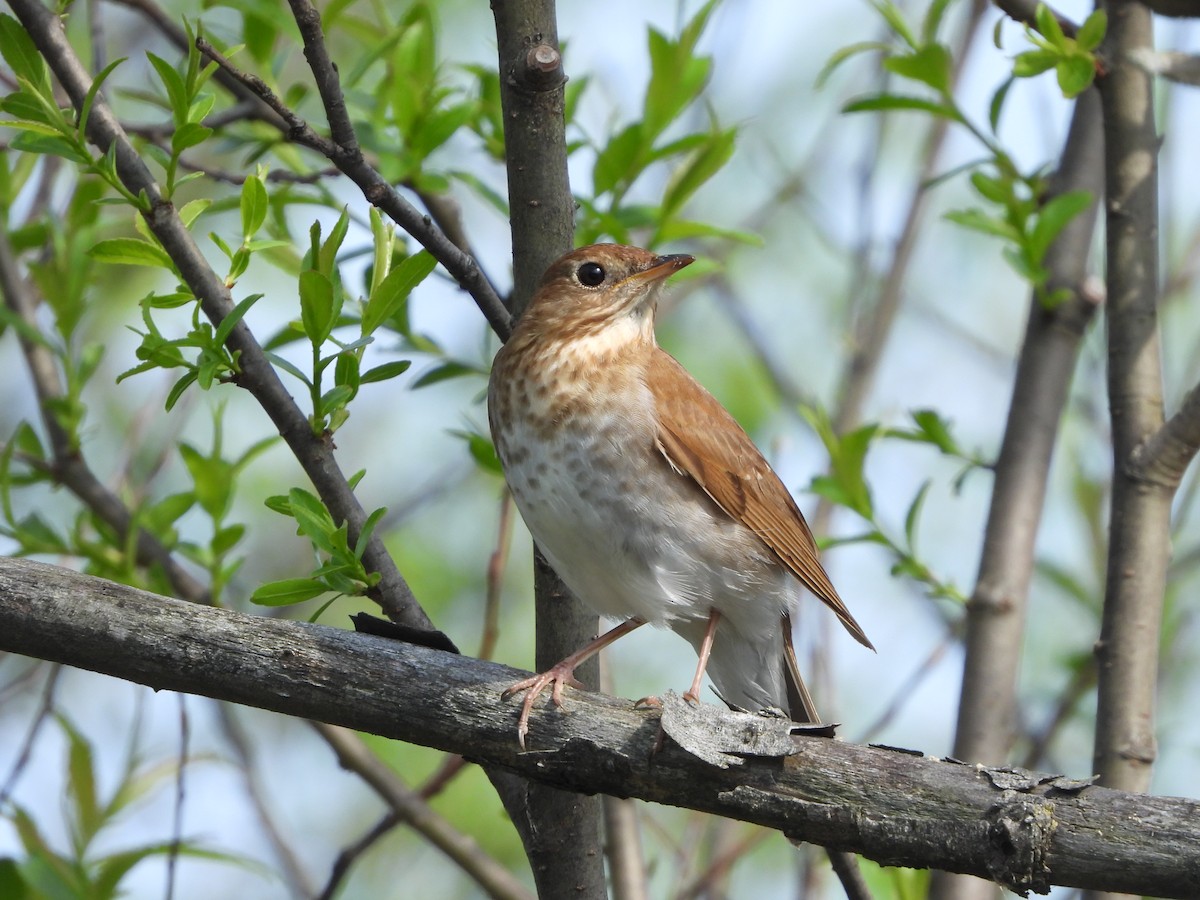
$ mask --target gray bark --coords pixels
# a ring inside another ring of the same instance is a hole
[[[268,619],[184,603],[44,564],[10,559],[0,561],[0,650],[52,660],[154,687],[189,692],[327,722],[448,751],[566,790],[627,796],[719,814],[783,831],[788,837],[861,854],[887,865],[937,867],[991,878],[1018,890],[1045,891],[1053,884],[1182,898],[1200,896],[1200,802],[1117,791],[1053,776],[971,766],[891,749],[796,735],[792,756],[756,758],[725,768],[706,763],[668,740],[658,753],[659,714],[604,695],[568,690],[566,715],[540,704],[533,721],[533,750],[521,753],[515,736],[516,707],[499,699],[500,692],[523,674],[501,665],[324,626]],[[725,736],[736,735],[756,718],[715,710]]]

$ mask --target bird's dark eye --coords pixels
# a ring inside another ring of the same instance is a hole
[[[600,285],[605,280],[606,274],[604,268],[595,262],[586,262],[580,266],[577,272],[578,281],[583,285],[593,287]]]

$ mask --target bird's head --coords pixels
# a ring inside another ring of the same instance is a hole
[[[576,340],[593,338],[607,333],[616,341],[636,340],[639,335],[653,340],[653,314],[662,285],[666,278],[693,262],[695,258],[684,254],[660,255],[638,248],[612,244],[597,244],[576,249],[562,256],[548,268],[514,335],[541,340]]]

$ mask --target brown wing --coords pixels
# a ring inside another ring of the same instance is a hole
[[[859,643],[875,649],[844,604],[819,561],[815,540],[792,496],[737,422],[672,356],[660,350],[653,354],[647,373],[647,385],[655,399],[659,420],[658,447],[673,467],[694,480],[722,510],[754,531],[805,586],[827,604]]]

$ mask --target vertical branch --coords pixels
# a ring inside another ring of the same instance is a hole
[[[999,456],[976,584],[967,608],[964,670],[953,753],[962,760],[992,764],[1005,762],[1016,734],[1017,682],[1038,533],[1051,461],[1081,340],[1097,304],[1081,290],[1098,214],[1095,204],[1065,227],[1048,252],[1045,264],[1050,274],[1047,290],[1069,289],[1071,298],[1052,308],[1046,308],[1035,293],[1030,300],[1030,314],[1017,366],[1011,402]],[[1099,96],[1091,89],[1079,97],[1057,171],[1050,187],[1050,196],[1085,189],[1098,196],[1103,187],[1103,148]],[[939,900],[995,897],[996,885],[969,876],[938,874],[931,896]]]
[[[552,261],[573,247],[574,205],[568,181],[564,113],[564,75],[558,43],[554,0],[493,0],[504,125],[514,269],[513,313],[520,314],[531,297],[539,278]],[[522,836],[541,897],[607,898],[600,843],[601,804],[598,799],[527,783],[523,821],[513,818]],[[540,672],[585,644],[597,632],[597,620],[573,598],[541,556],[535,552],[536,664]],[[575,673],[590,689],[598,687],[598,662],[593,661]]]
[[[967,610],[967,649],[954,752],[960,759],[991,764],[1003,763],[1015,737],[1016,684],[1028,594],[1034,566],[1034,552],[1052,456],[1083,332],[1096,307],[1081,289],[1096,218],[1096,206],[1076,217],[1062,232],[1047,253],[1048,290],[1067,288],[1073,296],[1049,310],[1034,296],[1018,362],[1009,412],[995,473],[995,480],[976,585]],[[1099,99],[1094,90],[1079,97],[1050,195],[1085,189],[1098,196],[1103,186],[1103,151]]]
[[[1130,61],[1131,54],[1153,47],[1150,11],[1130,0],[1114,0],[1109,5],[1109,30],[1105,46],[1110,72],[1100,83],[1107,151],[1108,381],[1114,455],[1114,468],[1106,590],[1100,640],[1097,645],[1098,695],[1094,766],[1104,785],[1125,790],[1146,791],[1156,753],[1154,717],[1162,607],[1170,545],[1169,520],[1173,486],[1140,477],[1132,464],[1139,446],[1163,424],[1163,393],[1157,320],[1158,230],[1157,189],[1157,137],[1153,115],[1152,76]]]

